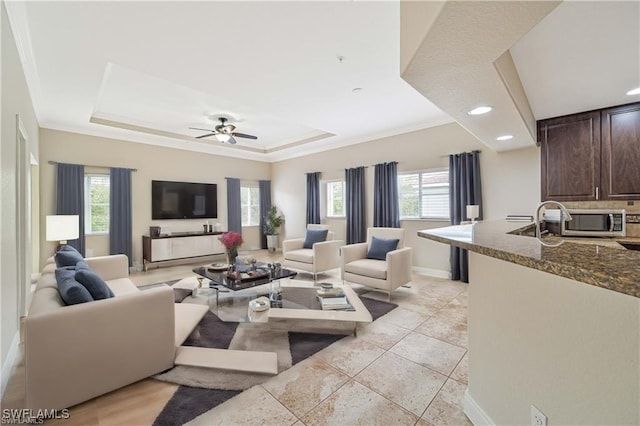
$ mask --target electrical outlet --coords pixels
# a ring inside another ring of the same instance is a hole
[[[547,426],[547,418],[539,409],[532,405],[531,406],[531,426]]]

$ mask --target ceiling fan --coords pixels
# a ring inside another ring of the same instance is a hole
[[[215,136],[218,141],[223,143],[236,144],[235,137],[251,139],[257,139],[257,136],[234,132],[236,126],[229,124],[225,123],[229,120],[225,117],[219,117],[218,120],[222,123],[218,125],[213,129],[205,129],[189,127],[191,128],[189,129],[206,131],[210,133],[195,137],[196,139],[207,138],[205,137]]]

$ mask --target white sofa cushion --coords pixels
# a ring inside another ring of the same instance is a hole
[[[176,347],[180,346],[186,340],[209,309],[209,306],[192,303],[177,303],[174,310],[175,316],[175,343]]]
[[[41,272],[42,275],[49,273],[53,274],[55,271],[56,267],[55,263],[46,263]]]
[[[54,264],[54,269],[50,272],[42,274],[38,280],[35,291],[38,291],[45,288],[54,288],[57,292],[58,288],[56,279],[54,274],[55,268]]]
[[[296,250],[293,250],[286,253],[285,258],[288,260],[311,264],[313,263],[313,249],[300,249]]]
[[[38,289],[35,293],[29,308],[29,315],[32,315],[56,311],[65,305],[56,286],[54,287],[47,287]],[[53,277],[53,281],[55,284],[55,277]]]
[[[120,278],[116,279],[113,279],[106,282],[110,289],[111,289],[115,296],[119,296],[124,294],[135,293],[140,291],[132,282],[129,278]]]
[[[347,263],[344,267],[344,271],[350,273],[372,277],[380,279],[385,280],[387,276],[386,262],[378,260],[370,259],[360,259]]]

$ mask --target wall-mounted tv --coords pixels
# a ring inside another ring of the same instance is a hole
[[[152,220],[173,219],[200,219],[217,218],[217,184],[215,184],[162,181],[152,180]]]

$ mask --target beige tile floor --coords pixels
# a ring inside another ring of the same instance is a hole
[[[467,342],[467,292],[465,283],[415,275],[411,288],[399,288],[391,297],[399,307],[376,321],[360,328],[357,337],[346,337],[263,384],[246,391],[192,421],[193,425],[242,424],[350,425],[355,424],[406,425],[470,425],[463,412],[461,402],[468,381]],[[148,379],[71,408],[71,418],[63,424],[128,425],[151,424],[177,386]],[[132,279],[138,286],[189,276],[195,264],[170,266],[133,274]],[[23,366],[18,363],[2,401],[3,407],[19,407],[24,393]],[[354,286],[361,295],[386,301],[386,295]],[[251,254],[262,260],[279,260],[279,256],[260,251]],[[320,281],[339,282],[338,271],[318,277]],[[311,279],[310,275],[301,274],[298,278]]]

